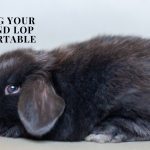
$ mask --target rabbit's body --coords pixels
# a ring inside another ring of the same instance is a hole
[[[27,58],[32,62],[27,68],[30,66],[35,66],[28,72],[30,80],[22,79],[21,87],[23,86],[20,97],[18,99],[19,114],[18,123],[20,119],[25,128],[19,126],[21,131],[19,136],[24,137],[27,133],[35,137],[40,136],[44,139],[67,141],[78,141],[83,140],[99,142],[118,142],[127,141],[150,140],[150,40],[133,37],[115,37],[106,36],[102,37],[98,37],[89,41],[71,45],[65,48],[60,48],[48,53],[44,52],[41,53],[32,51],[28,54],[27,50],[20,58],[26,55],[32,56],[31,58]],[[34,101],[28,102],[32,94],[33,87],[42,85],[44,87],[38,91],[38,86],[35,91],[45,94],[47,99],[46,90],[42,91],[43,88],[48,89],[49,85],[46,86],[41,84],[49,82],[57,93],[50,92],[50,102],[42,104],[44,108],[44,112],[36,112],[35,106],[43,110],[36,101],[40,102],[40,95]],[[47,109],[52,106],[55,108],[50,113]],[[46,120],[48,123],[41,119],[45,117],[52,119],[50,120]],[[39,114],[38,119],[32,114],[33,113]],[[34,125],[33,121],[40,119]],[[48,113],[55,115],[48,117]],[[28,106],[33,106],[33,109],[32,109]],[[26,88],[30,86],[30,90]],[[60,96],[56,97],[56,93]],[[27,94],[29,98],[25,98]],[[43,78],[45,79],[41,82],[40,82]],[[37,85],[37,78],[39,82]],[[50,126],[47,125],[49,122]]]

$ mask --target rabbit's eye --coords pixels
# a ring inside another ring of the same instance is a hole
[[[7,85],[5,88],[5,95],[7,95],[16,94],[20,92],[20,87],[13,85]]]

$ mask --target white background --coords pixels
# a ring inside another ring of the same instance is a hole
[[[0,17],[30,17],[35,17],[36,21],[35,31],[37,38],[37,44],[0,44],[0,51],[3,52],[7,50],[11,50],[16,48],[31,47],[40,50],[47,49],[49,50],[55,47],[72,42],[81,41],[85,40],[94,36],[106,34],[110,34],[112,35],[116,34],[123,35],[136,35],[144,37],[150,37],[150,0],[0,0]]]

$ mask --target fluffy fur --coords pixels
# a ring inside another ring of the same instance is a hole
[[[23,49],[3,54],[0,58],[0,117],[0,135],[4,136],[33,138],[54,140],[61,141],[79,141],[83,140],[99,142],[116,142],[129,141],[150,140],[150,54],[150,40],[136,37],[106,36],[99,37],[83,42],[70,45],[64,48],[59,48],[49,52],[28,50]],[[14,84],[21,87],[21,92],[15,95],[5,95],[4,90],[7,84]]]

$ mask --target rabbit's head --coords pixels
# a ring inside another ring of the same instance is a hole
[[[34,136],[41,136],[45,134],[52,129],[58,119],[62,114],[64,110],[65,106],[64,100],[59,96],[56,93],[52,85],[51,74],[47,68],[48,65],[50,67],[54,60],[54,58],[51,58],[48,53],[44,52],[37,52],[30,50],[18,50],[6,53],[0,56],[0,122],[8,122],[14,124],[20,121],[23,125],[28,133]]]

